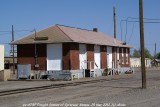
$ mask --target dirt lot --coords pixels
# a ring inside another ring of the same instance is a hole
[[[137,107],[160,107],[160,70],[156,69],[153,70],[149,69],[151,70],[147,70],[147,89],[141,89],[141,73],[140,71],[136,71],[134,75],[125,79],[118,79],[114,80],[95,83],[82,85],[78,86],[72,86],[63,88],[53,89],[42,91],[38,91],[26,93],[0,97],[0,106],[3,107],[72,107],[104,107],[116,106]],[[113,77],[116,78],[120,78],[117,76]]]

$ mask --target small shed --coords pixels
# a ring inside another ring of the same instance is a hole
[[[153,66],[158,66],[156,67],[160,66],[160,59],[153,59],[151,62],[152,67]]]

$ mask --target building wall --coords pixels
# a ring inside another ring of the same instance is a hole
[[[33,44],[25,44],[21,45],[17,45],[17,63],[20,64],[31,64],[31,69],[34,70],[35,68],[35,45]],[[46,70],[46,44],[37,44],[37,53],[38,55],[37,62],[39,65],[39,70]]]
[[[64,70],[75,70],[79,69],[79,60],[75,60],[75,59],[79,59],[79,44],[75,43],[64,43],[63,46],[63,54],[62,52],[63,56],[63,61],[62,59],[63,64],[62,65]],[[28,44],[24,45],[17,45],[17,59],[19,64],[31,64],[31,69],[34,70],[35,68],[35,45],[31,44]],[[46,45],[44,44],[39,44],[37,45],[38,59],[39,69],[42,70],[46,70]]]
[[[119,55],[120,63],[120,67],[130,67],[130,49],[128,48],[124,48],[119,48],[119,53],[120,51]],[[126,59],[127,61],[126,53],[126,49],[127,49],[128,53],[127,51],[128,57],[128,63],[125,62],[127,62]],[[122,54],[123,54],[124,60],[123,64],[122,62]],[[123,53],[122,50],[122,49],[123,49]]]
[[[131,63],[130,64],[131,67],[140,67],[141,65],[140,58],[130,58]]]
[[[124,65],[122,66],[126,67],[130,67],[130,62],[129,59],[130,61],[129,57],[130,53],[128,52],[130,52],[128,48],[124,48]],[[128,59],[128,63],[127,61]],[[127,50],[127,51],[126,52],[126,50]],[[127,57],[127,55],[128,55],[128,56]]]
[[[128,64],[130,67],[130,49],[128,47]]]
[[[77,43],[74,43],[70,44],[70,66],[71,70],[78,70],[79,68],[79,44]]]
[[[94,61],[94,45],[90,44],[87,44],[87,61]],[[92,68],[93,69],[94,69],[94,65],[93,62],[91,66]],[[90,69],[89,66],[90,68],[89,62],[87,66],[88,68],[89,69]]]
[[[116,53],[117,63],[116,67],[117,66],[118,69],[119,67],[119,54],[120,56],[119,51],[119,47],[117,47],[116,49]]]
[[[63,43],[63,47],[62,45],[63,49],[62,47],[63,51],[62,50],[63,54],[63,61],[62,59],[63,62],[62,67],[63,65],[63,70],[70,70],[71,68],[70,55],[70,43]]]
[[[122,66],[126,67],[127,66],[126,59],[126,48],[123,48],[124,52],[124,65]]]
[[[116,47],[112,47],[112,67],[114,68],[118,67],[115,65],[117,65],[116,61],[117,63],[116,56]]]
[[[147,58],[145,58],[145,67],[151,67],[151,59]]]
[[[100,48],[101,56],[100,54],[101,58],[100,57],[101,60],[101,69],[103,69],[107,68],[107,59],[106,46],[101,46]]]
[[[119,48],[119,64],[121,68],[122,65],[122,48]]]
[[[35,61],[34,57],[34,53],[35,49],[34,50],[34,45],[30,45],[26,44],[28,45],[17,45],[17,64],[31,64],[31,69],[34,69]]]
[[[39,69],[42,70],[46,70],[47,65],[46,58],[46,53],[47,55],[46,50],[46,44],[39,44],[37,45],[38,59]]]
[[[79,70],[80,63],[79,60],[79,44],[77,43],[63,43],[62,46],[62,69],[65,70]],[[33,44],[25,44],[23,45],[17,45],[17,59],[19,64],[31,64],[32,71],[33,70],[35,69],[35,45]],[[39,44],[37,45],[38,59],[39,69],[42,70],[46,70],[46,55],[47,57],[46,48],[46,44]],[[107,66],[107,46],[100,46],[100,57],[101,69],[105,69]],[[122,64],[122,48],[119,48],[119,55],[120,63],[120,67],[129,67],[130,65],[130,51],[128,47],[128,65],[126,62],[126,57],[125,52],[126,54],[126,48],[124,48],[124,64]],[[87,61],[94,61],[94,45],[92,44],[86,44],[87,50]],[[117,49],[116,47],[112,47],[112,61],[117,61],[116,59],[117,55],[116,50]],[[92,62],[92,69],[94,68],[94,64]],[[87,66],[89,70],[89,66],[90,68],[89,62]]]
[[[113,55],[112,47],[108,46],[107,47],[107,54],[106,52],[107,58],[107,68],[112,68],[112,59],[113,61],[112,53]]]
[[[141,67],[141,58],[130,58],[130,66],[133,67]],[[145,58],[145,67],[151,67],[151,59],[147,58]]]
[[[4,68],[4,45],[0,45],[0,70],[3,70]]]

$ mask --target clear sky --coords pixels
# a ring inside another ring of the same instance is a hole
[[[117,38],[121,41],[121,29],[120,24],[121,20],[126,20],[128,16],[129,17],[139,18],[139,0],[0,0],[0,44],[5,44],[5,54],[8,55],[11,46],[7,45],[11,40],[11,32],[1,32],[4,31],[11,31],[11,26],[14,25],[15,35],[15,39],[17,39],[33,32],[30,32],[35,28],[37,31],[53,25],[58,24],[70,26],[87,29],[91,29],[97,27],[100,32],[103,32],[113,37],[113,6],[117,7],[116,8],[117,20]],[[157,44],[157,52],[160,52],[160,23],[144,23],[145,37],[145,46],[149,49],[152,54],[154,53],[154,47],[155,41]],[[126,34],[126,39],[128,43],[134,46],[134,48],[139,49],[140,40],[139,31],[139,23],[133,22],[129,22],[127,28],[127,35],[126,32],[126,22],[122,21],[122,34],[123,42]],[[160,19],[160,0],[144,0],[144,18]],[[134,19],[128,19],[131,21]]]

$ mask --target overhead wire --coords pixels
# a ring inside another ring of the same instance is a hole
[[[25,29],[27,30],[21,29],[23,30],[14,30],[14,33],[20,36],[21,35],[23,35],[18,33],[19,32],[31,32],[32,30]],[[1,36],[5,35],[9,35],[13,32],[11,31],[3,30],[5,31],[0,31],[0,36],[3,35]],[[8,42],[1,42],[1,44],[9,45],[10,41],[6,41]]]
[[[128,43],[129,43],[132,37],[134,29],[134,24],[133,22],[132,30]]]
[[[13,32],[11,31],[0,31],[1,32]]]
[[[10,32],[2,32],[4,33],[0,33],[0,35],[4,35],[12,33]]]
[[[15,30],[15,32],[30,32],[34,30],[32,30]]]
[[[138,21],[135,21],[135,20],[134,21],[132,19],[139,19],[139,18],[135,18],[135,17],[127,17],[127,19],[126,20],[122,20],[120,21],[120,28],[121,28],[121,40],[122,40],[122,36],[123,36],[122,22],[124,21],[126,22],[126,33],[125,33],[125,42],[126,42],[127,33],[128,33],[128,22],[139,22],[139,20]],[[144,23],[154,23],[154,24],[156,23],[159,24],[160,23],[160,19],[151,19],[151,18],[144,18],[145,20],[150,20],[150,21],[144,21]],[[130,37],[129,37],[130,38],[128,43],[130,42],[131,37],[132,37],[133,33],[131,33]],[[135,29],[132,27],[132,32],[133,32],[133,29]],[[131,20],[128,20],[131,19]],[[151,21],[151,20],[153,20]]]

